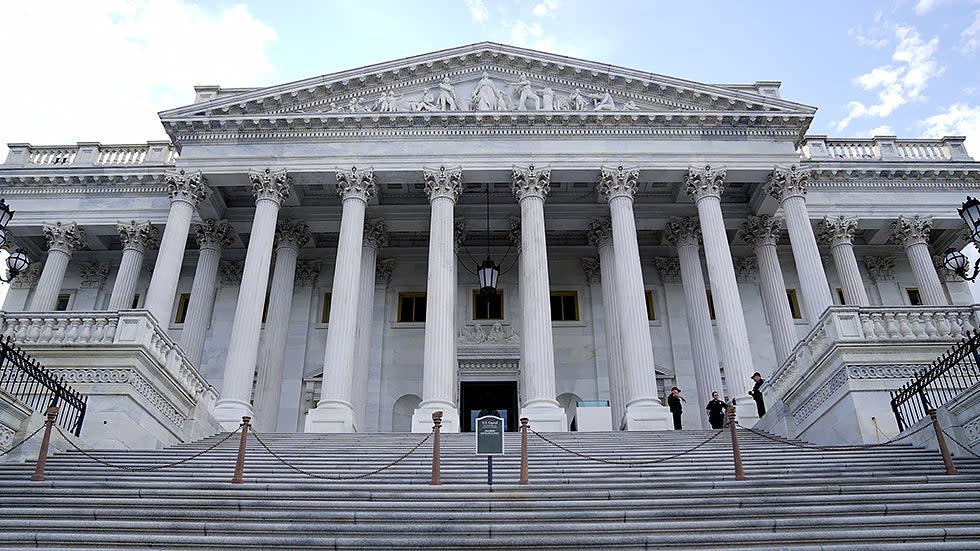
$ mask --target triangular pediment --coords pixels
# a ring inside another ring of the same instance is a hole
[[[711,85],[493,43],[481,43],[472,45],[321,76],[272,87],[227,91],[214,87],[212,99],[160,113],[163,120],[191,117],[238,117],[373,113],[516,112],[520,111],[654,113],[743,113],[812,115],[814,108],[773,97],[773,83],[754,85]]]

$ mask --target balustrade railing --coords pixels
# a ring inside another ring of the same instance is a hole
[[[840,139],[823,136],[806,136],[800,150],[801,160],[882,161],[930,162],[949,161],[973,161],[965,150],[963,137],[949,136],[938,139],[897,139],[891,136],[882,136],[871,138]]]
[[[57,424],[72,432],[75,436],[79,436],[85,415],[87,398],[65,384],[64,380],[42,366],[13,343],[9,337],[0,338],[0,388],[15,398],[26,404],[35,411],[44,412],[48,406],[55,406],[59,408],[56,420]]]
[[[118,146],[106,146],[100,147],[97,164],[104,165],[135,165],[142,164],[147,154],[148,146],[144,145]]]
[[[74,163],[78,148],[69,146],[68,147],[52,146],[37,146],[31,148],[28,159],[30,164],[43,165],[68,165]]]
[[[108,166],[172,165],[176,161],[177,151],[169,142],[161,141],[142,144],[116,144],[106,145],[95,143],[81,143],[76,145],[54,146],[36,146],[28,144],[9,144],[10,151],[4,164],[5,167],[29,166]]]
[[[950,401],[966,390],[980,382],[980,330],[965,338],[944,353],[929,366],[925,368],[913,379],[891,394],[892,398],[890,404],[900,430],[904,430],[925,417],[930,409],[938,408]]]

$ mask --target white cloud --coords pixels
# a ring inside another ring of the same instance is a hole
[[[939,76],[944,70],[934,58],[940,41],[936,36],[926,43],[912,27],[897,27],[895,32],[898,43],[892,55],[892,60],[899,63],[876,67],[855,79],[855,83],[867,91],[877,90],[878,102],[869,106],[855,99],[847,104],[848,114],[836,125],[837,131],[842,131],[855,119],[865,117],[884,117],[908,102],[923,99],[923,93],[931,78]]]
[[[277,38],[275,30],[253,17],[243,4],[219,9],[204,8],[183,0],[144,0],[137,2],[114,0],[48,2],[14,3],[6,6],[4,32],[0,33],[0,51],[18,53],[5,57],[6,84],[0,88],[0,143],[29,141],[38,144],[69,143],[98,140],[107,143],[129,143],[166,138],[155,112],[193,102],[195,84],[220,84],[226,86],[257,85],[275,77],[266,49]]]
[[[918,0],[915,6],[915,11],[917,15],[923,15],[932,9],[941,4],[947,3],[949,0]]]
[[[530,41],[540,38],[543,33],[543,29],[540,23],[529,24],[519,19],[511,29],[510,34],[511,40],[519,46],[528,46]]]
[[[472,17],[478,22],[482,22],[487,20],[489,16],[488,9],[482,0],[466,0],[466,4]]]
[[[980,9],[974,15],[971,25],[961,33],[960,51],[965,55],[970,54],[980,48]]]
[[[950,106],[943,112],[932,116],[922,121],[926,128],[922,137],[938,138],[947,135],[959,135],[966,136],[965,146],[970,154],[975,158],[980,158],[980,105],[971,106],[963,103],[958,103]]]
[[[872,129],[868,132],[868,136],[872,137],[877,136],[887,136],[894,135],[894,131],[890,125],[882,125]]]
[[[859,26],[848,29],[848,35],[855,39],[861,46],[869,46],[876,49],[882,48],[887,45],[889,41],[888,37],[882,29],[878,26],[873,27],[866,33],[860,25]]]
[[[535,6],[532,11],[533,14],[538,17],[542,17],[546,15],[550,12],[557,10],[558,6],[558,0],[543,0]]]

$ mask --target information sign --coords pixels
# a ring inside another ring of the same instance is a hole
[[[483,416],[476,419],[476,454],[490,456],[504,454],[504,421],[501,417],[493,416]]]

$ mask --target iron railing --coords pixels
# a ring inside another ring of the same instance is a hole
[[[916,377],[891,394],[892,398],[890,403],[900,431],[903,431],[927,415],[929,409],[941,407],[980,381],[980,330],[951,347],[930,365],[922,369]]]
[[[79,437],[85,415],[87,398],[65,384],[64,380],[42,366],[35,360],[14,344],[10,338],[2,338],[0,342],[0,388],[36,411],[44,412],[48,406],[58,406],[59,410],[56,423]]]

